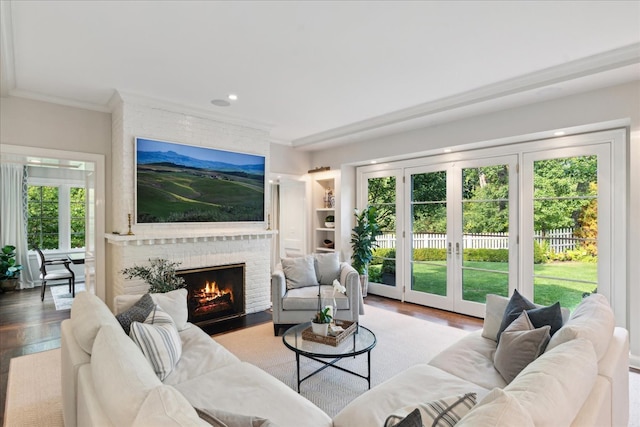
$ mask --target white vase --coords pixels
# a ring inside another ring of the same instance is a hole
[[[327,336],[328,332],[328,328],[329,324],[325,323],[317,323],[313,322],[311,323],[312,327],[312,332],[317,335],[326,336]]]

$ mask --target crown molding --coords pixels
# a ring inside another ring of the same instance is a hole
[[[34,100],[44,102],[56,104],[69,107],[82,109],[106,113],[110,113],[111,111],[108,106],[97,104],[82,102],[54,96],[44,95],[39,93],[23,90],[13,89],[9,91],[9,96]]]
[[[170,101],[133,93],[116,90],[108,104],[111,111],[118,102],[138,104],[153,108],[162,109],[173,112],[217,121],[265,132],[270,132],[274,124],[255,120],[250,120],[241,118],[234,116],[211,111],[200,107],[196,107],[177,103]]]
[[[303,147],[323,143],[328,143],[336,139],[348,137],[354,137],[358,134],[379,129],[435,114],[456,109],[547,86],[635,64],[640,62],[640,42],[576,60],[535,72],[527,74],[440,99],[339,127],[305,137],[293,140],[293,147]]]

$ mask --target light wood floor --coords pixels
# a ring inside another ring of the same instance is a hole
[[[4,419],[4,411],[9,364],[11,358],[23,355],[44,351],[60,347],[60,325],[63,320],[69,318],[70,310],[56,311],[50,292],[46,292],[45,300],[41,303],[39,287],[34,289],[17,291],[0,294],[0,419]],[[466,316],[409,303],[405,303],[369,294],[365,300],[365,304],[445,325],[466,330],[476,330],[482,328],[482,319]],[[244,321],[233,324],[232,328],[240,328],[271,320],[263,313],[258,313],[254,315],[248,315]]]

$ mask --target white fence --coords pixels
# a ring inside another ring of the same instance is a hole
[[[464,248],[484,249],[508,249],[508,233],[479,233],[475,234],[465,234],[463,238],[463,244]],[[574,230],[570,228],[549,231],[544,236],[536,233],[535,240],[542,244],[546,240],[549,245],[549,249],[557,253],[561,253],[566,251],[575,249],[578,239],[574,235]],[[413,235],[413,249],[426,248],[434,248],[445,249],[446,245],[447,239],[445,234],[439,234],[419,233]],[[396,235],[393,233],[384,233],[376,238],[379,248],[396,248]]]

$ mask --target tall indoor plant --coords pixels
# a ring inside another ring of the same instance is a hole
[[[0,288],[3,291],[14,290],[17,286],[22,266],[17,264],[16,257],[15,246],[11,245],[6,245],[1,249],[0,256]]]
[[[373,257],[373,248],[377,247],[376,237],[381,234],[380,227],[377,221],[377,212],[375,207],[368,205],[361,211],[355,210],[355,214],[356,222],[351,235],[351,243],[353,252],[352,257],[352,266],[359,273],[363,296],[367,296],[368,282],[368,265],[371,261]]]

